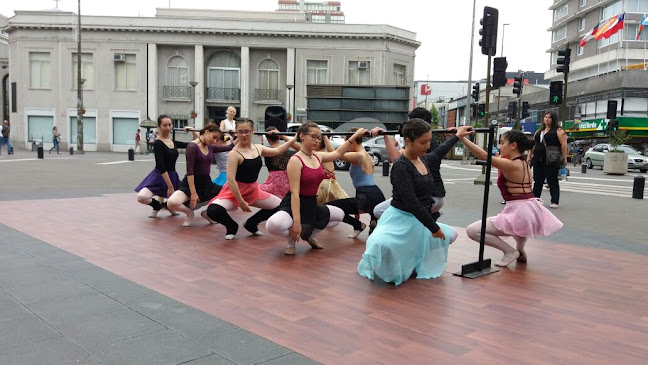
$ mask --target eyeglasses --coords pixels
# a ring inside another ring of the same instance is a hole
[[[252,133],[252,131],[250,130],[238,130],[235,132],[239,135],[248,135]]]
[[[317,141],[321,141],[323,137],[319,134],[309,134],[310,137]]]

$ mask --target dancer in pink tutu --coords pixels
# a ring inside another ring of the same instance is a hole
[[[559,230],[563,225],[543,204],[541,200],[534,196],[532,188],[533,181],[531,171],[527,162],[524,158],[523,153],[534,145],[534,141],[530,139],[519,130],[512,130],[503,134],[499,145],[500,157],[492,157],[492,165],[499,170],[497,184],[507,204],[503,211],[496,216],[487,218],[485,244],[500,250],[505,254],[501,260],[494,264],[498,266],[507,266],[514,261],[527,262],[527,255],[524,249],[527,239],[537,236],[547,236]],[[488,152],[464,137],[460,139],[472,153],[479,159],[486,160]],[[466,228],[467,235],[473,240],[479,242],[481,233],[481,221],[477,221]],[[501,238],[508,236],[513,237],[516,243],[516,248],[512,247]]]
[[[282,199],[289,190],[289,184],[286,169],[288,161],[295,152],[288,151],[276,156],[264,157],[265,165],[268,170],[269,174],[265,182],[259,185],[259,189],[272,194]],[[272,134],[268,134],[266,137],[271,148],[278,148],[281,144],[279,141],[281,138],[284,142],[290,139],[286,136],[279,136]],[[300,143],[294,142],[291,147],[297,152],[301,147]],[[278,132],[277,128],[272,126],[265,129],[267,132],[274,131]]]

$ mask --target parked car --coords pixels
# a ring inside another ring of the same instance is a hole
[[[371,138],[364,143],[365,148],[369,146],[369,151],[372,156],[374,160],[374,164],[377,165],[383,161],[389,161],[389,156],[386,149],[384,136],[380,136]]]
[[[287,132],[296,132],[298,128],[303,124],[301,123],[288,123],[287,126]],[[332,128],[329,127],[324,125],[319,125],[318,123],[318,126],[322,132],[333,132]]]
[[[334,166],[336,170],[348,170],[350,166],[349,162],[339,159],[334,161]],[[332,146],[337,149],[339,146],[345,142],[344,138],[340,136],[334,136],[330,138]],[[374,161],[374,165],[378,165],[377,159],[372,151],[371,151],[369,146],[367,146],[365,141],[364,147],[365,151],[367,151]]]
[[[648,158],[647,158],[630,146],[626,145],[620,145],[615,148],[628,154],[628,169],[638,169],[643,173],[648,172]],[[595,166],[599,166],[603,167],[605,153],[611,148],[609,144],[597,144],[586,152],[584,156],[587,167],[590,169]]]

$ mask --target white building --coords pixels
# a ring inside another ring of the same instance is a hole
[[[177,9],[158,9],[155,17],[82,16],[82,66],[84,117],[84,150],[125,151],[133,146],[135,132],[142,120],[153,119],[163,113],[171,115],[179,127],[194,123],[189,112],[196,110],[195,127],[201,127],[206,119],[222,120],[227,106],[234,105],[242,116],[256,121],[264,119],[266,106],[282,105],[292,114],[306,108],[306,84],[397,85],[413,74],[415,51],[419,46],[414,33],[386,25],[357,25],[307,22],[304,13],[279,12],[253,12]],[[9,46],[9,68],[8,85],[17,85],[9,94],[12,141],[16,146],[28,147],[31,141],[51,143],[51,129],[56,124],[62,134],[62,148],[76,145],[77,86],[76,67],[76,14],[62,11],[16,11],[14,18],[0,18],[0,28],[7,34]],[[189,84],[197,81],[195,89]]]

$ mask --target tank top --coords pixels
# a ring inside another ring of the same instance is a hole
[[[351,165],[349,169],[349,173],[352,179],[353,184],[356,189],[367,186],[372,186],[376,185],[373,175],[366,174],[362,170],[362,162],[357,166]]]
[[[234,123],[229,121],[228,119],[224,119],[223,122],[225,122],[225,127],[226,129],[221,132],[225,133],[230,132],[235,130],[234,127]]]
[[[294,155],[301,161],[302,165],[300,183],[300,196],[307,197],[312,197],[316,196],[320,184],[325,177],[325,173],[320,161],[316,154],[312,154],[318,161],[320,165],[316,168],[311,168],[305,165],[302,159],[298,155]]]
[[[505,201],[519,200],[524,199],[534,198],[535,197],[532,191],[531,182],[526,183],[514,182],[506,179],[503,173],[499,172],[497,181],[497,185],[501,192],[502,196]],[[525,178],[528,171],[528,166],[526,161],[522,155],[512,160],[522,160],[525,168]],[[523,189],[523,193],[512,194],[509,190],[509,187],[518,187]],[[525,192],[528,187],[529,192]],[[510,186],[508,184],[514,185]]]
[[[262,161],[261,156],[255,144],[254,146],[257,151],[258,155],[256,158],[246,159],[239,151],[235,150],[237,152],[243,157],[243,162],[238,166],[236,175],[235,179],[237,182],[248,183],[252,183],[258,181],[258,176],[262,166]]]

